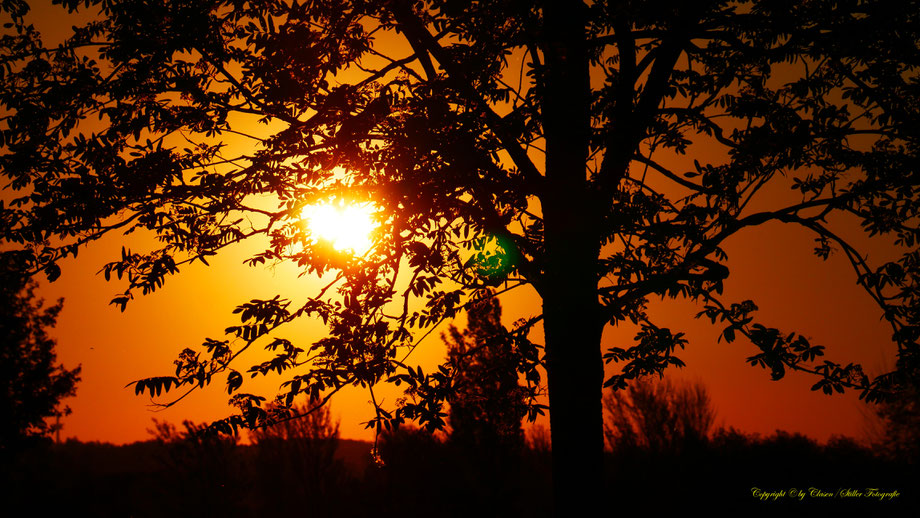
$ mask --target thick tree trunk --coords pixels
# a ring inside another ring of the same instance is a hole
[[[586,160],[588,151],[590,87],[585,35],[584,6],[579,3],[548,1],[544,9],[545,89],[542,106],[543,126],[546,143],[546,189],[542,196],[545,231],[545,266],[543,284],[543,303],[553,456],[553,474],[556,516],[580,516],[595,512],[601,502],[603,483],[603,430],[601,396],[603,369],[600,347],[601,331],[597,290],[597,261],[599,253],[598,210],[587,181]]]
[[[572,276],[563,276],[546,284],[558,284],[556,288],[546,287],[557,294],[544,298],[544,314],[553,461],[553,478],[556,516],[589,516],[589,511],[599,509],[603,485],[603,430],[601,396],[603,370],[599,346],[600,336],[594,315],[596,292]],[[570,264],[572,271],[585,267],[572,260]]]

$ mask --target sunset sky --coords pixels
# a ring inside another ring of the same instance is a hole
[[[209,268],[199,263],[185,268],[159,291],[131,302],[124,314],[108,302],[119,290],[116,282],[107,283],[98,272],[103,264],[118,254],[124,240],[112,235],[63,265],[63,276],[53,284],[43,282],[41,293],[48,300],[65,297],[65,304],[54,333],[58,340],[59,360],[66,366],[82,365],[82,378],[76,397],[67,401],[74,414],[64,420],[63,436],[118,443],[147,439],[153,419],[181,422],[184,418],[198,422],[230,415],[221,377],[211,387],[164,411],[153,411],[148,396],[136,396],[126,384],[139,378],[170,374],[176,354],[185,346],[197,346],[206,337],[221,338],[225,327],[238,323],[231,311],[240,302],[277,295],[294,297],[318,286],[314,279],[297,279],[294,269],[249,268],[241,263],[247,255],[241,246],[213,259]],[[844,257],[832,256],[826,263],[811,255],[812,238],[805,233],[774,223],[728,243],[727,250],[733,269],[726,286],[726,300],[752,299],[759,305],[761,321],[785,331],[796,331],[827,347],[829,360],[861,362],[870,376],[893,364],[894,346],[874,304],[855,282]],[[805,374],[791,373],[779,382],[770,381],[769,372],[743,362],[757,350],[741,339],[731,344],[717,341],[721,329],[691,317],[699,310],[689,302],[666,300],[652,305],[658,325],[685,332],[691,343],[680,356],[689,365],[683,370],[671,369],[672,376],[704,382],[718,412],[718,424],[767,435],[778,429],[804,433],[823,441],[834,434],[862,437],[867,407],[852,393],[830,396],[808,390],[817,379]],[[332,398],[332,409],[341,419],[342,437],[364,439],[373,437],[361,424],[374,414],[367,393],[351,388]],[[539,299],[523,287],[502,297],[505,323],[539,311]],[[412,357],[420,364],[433,366],[444,357],[445,347],[435,332]],[[603,345],[612,346],[632,340],[634,328],[607,328]],[[299,338],[309,343],[322,336],[321,322],[297,322]],[[269,376],[260,388],[272,394],[278,383]],[[143,241],[133,236],[125,239],[128,247]],[[464,316],[456,325],[466,325]],[[386,396],[392,402],[398,394]]]
[[[124,236],[113,234],[90,245],[76,258],[62,262],[63,275],[53,284],[42,279],[40,294],[49,301],[62,297],[66,300],[55,331],[59,361],[66,367],[82,366],[82,378],[75,397],[66,401],[74,413],[63,420],[63,438],[120,443],[149,439],[153,420],[202,422],[229,416],[223,376],[170,409],[155,411],[146,395],[137,397],[127,384],[141,378],[172,374],[174,357],[185,347],[196,347],[207,337],[223,339],[224,328],[240,323],[232,308],[253,298],[267,299],[276,295],[297,300],[314,292],[320,284],[316,278],[300,277],[293,266],[249,268],[242,263],[258,250],[250,244],[237,245],[210,259],[210,267],[197,262],[186,266],[159,291],[132,301],[124,313],[108,302],[123,289],[116,279],[107,283],[99,272],[106,262],[115,260],[123,246],[140,251],[150,246],[150,237],[139,233]],[[731,274],[725,284],[724,300],[734,302],[751,299],[760,307],[756,320],[788,333],[794,331],[827,348],[827,359],[843,364],[861,363],[870,377],[893,368],[895,348],[880,311],[857,283],[851,267],[842,254],[832,255],[827,262],[813,256],[814,237],[800,228],[773,223],[751,229],[725,242]],[[687,333],[688,349],[677,353],[689,366],[669,373],[676,378],[705,383],[717,412],[717,426],[730,426],[747,433],[770,434],[777,430],[803,433],[822,441],[836,434],[863,438],[869,409],[853,392],[831,396],[809,390],[818,378],[791,371],[782,381],[772,382],[768,371],[744,363],[757,349],[742,338],[730,344],[718,340],[722,328],[692,317],[703,308],[686,301],[653,301],[650,312],[656,325]],[[374,416],[367,392],[348,388],[332,398],[332,411],[341,418],[341,433],[344,438],[373,439],[362,423]],[[540,299],[528,288],[519,288],[502,296],[505,323],[540,312]],[[859,248],[869,251],[870,264],[879,264],[892,251],[861,236],[855,221],[840,220],[832,223]],[[446,349],[436,330],[412,356],[412,360],[428,369],[444,359]],[[286,335],[303,347],[324,336],[322,322],[301,320]],[[637,330],[629,325],[605,330],[603,346],[628,346]],[[274,395],[281,380],[273,376],[248,382],[246,391]],[[71,26],[48,15],[45,11],[37,17],[52,31]],[[400,393],[380,388],[376,397],[392,407]],[[782,199],[788,186],[779,183],[763,196],[768,200]],[[257,360],[260,348],[239,359],[243,370]],[[465,316],[454,323],[463,328]],[[616,366],[608,366],[608,374],[615,373]],[[542,342],[538,327],[535,341]]]

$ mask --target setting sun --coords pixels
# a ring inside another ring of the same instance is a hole
[[[302,213],[302,218],[306,223],[312,235],[318,240],[328,241],[338,251],[350,251],[357,255],[364,255],[372,246],[372,234],[376,226],[372,216],[373,206],[367,203],[359,204],[347,204],[340,201],[336,203],[325,203],[307,206]]]

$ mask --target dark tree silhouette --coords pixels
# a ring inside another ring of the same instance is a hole
[[[126,250],[103,270],[127,284],[112,303],[124,308],[137,292],[152,292],[183,266],[245,240],[263,248],[249,260],[254,265],[290,260],[307,274],[333,272],[328,288],[302,300],[253,300],[239,306],[240,324],[180,355],[176,375],[139,380],[136,392],[189,391],[223,379],[240,413],[213,425],[224,431],[272,420],[259,396],[240,391],[244,378],[234,361],[241,349],[264,344],[275,356],[248,369],[251,374],[286,373],[289,377],[277,401],[288,406],[302,392],[315,401],[346,385],[370,387],[387,380],[406,386],[412,396],[396,409],[376,405],[372,426],[391,426],[410,418],[431,429],[444,425],[443,403],[449,392],[449,369],[426,373],[405,362],[418,340],[492,287],[531,285],[542,300],[542,313],[511,328],[520,369],[534,377],[546,365],[558,507],[575,516],[600,508],[603,440],[601,388],[680,364],[681,335],[653,325],[646,300],[661,295],[693,299],[730,341],[743,334],[756,348],[749,361],[781,379],[789,369],[812,372],[818,389],[831,393],[853,387],[874,399],[918,363],[918,94],[918,2],[860,1],[571,1],[261,0],[60,0],[69,9],[98,9],[100,19],[81,26],[58,46],[45,46],[27,18],[24,1],[0,2],[8,21],[0,50],[0,166],[15,199],[3,205],[0,236],[29,256],[30,270],[58,276],[58,261],[107,232],[145,229],[157,235],[160,245],[142,252]],[[720,295],[731,264],[721,248],[726,239],[772,221],[813,232],[819,257],[842,253],[890,325],[900,358],[896,372],[870,380],[857,365],[823,359],[824,347],[757,322],[753,301],[725,301]],[[362,255],[339,251],[300,225],[304,206],[322,201],[373,202],[379,227],[373,249]],[[856,220],[869,235],[893,236],[906,254],[896,261],[872,265],[839,228]],[[282,334],[288,321],[307,316],[323,318],[330,334],[302,348]],[[603,327],[626,321],[642,326],[635,345],[600,350]],[[546,358],[536,353],[528,331],[542,320]],[[619,373],[604,381],[603,361],[622,363]]]
[[[470,305],[467,311],[467,328],[462,332],[452,325],[447,336],[443,336],[448,346],[448,359],[452,375],[452,390],[447,399],[449,404],[450,444],[465,461],[463,465],[472,473],[462,485],[480,506],[498,515],[515,515],[522,512],[514,507],[521,491],[516,482],[521,479],[520,464],[525,444],[522,421],[528,412],[528,401],[535,398],[539,389],[531,382],[527,388],[519,384],[518,362],[514,352],[514,339],[501,322],[501,305],[497,297],[491,297]],[[457,515],[477,514],[475,509],[465,509]],[[542,413],[542,409],[531,407],[533,411]]]
[[[642,450],[653,453],[678,454],[685,450],[704,445],[708,440],[715,421],[715,412],[705,387],[702,383],[674,382],[667,378],[658,380],[647,376],[634,381],[624,390],[607,392],[603,399],[606,416],[605,423],[605,436],[609,447],[614,451]]]
[[[470,306],[467,312],[468,324],[463,333],[452,325],[448,336],[444,337],[448,345],[448,357],[453,373],[453,389],[448,399],[450,407],[449,412],[450,436],[451,440],[462,445],[483,447],[491,450],[497,448],[512,450],[520,449],[525,444],[522,423],[528,409],[527,401],[531,398],[527,388],[519,385],[516,359],[513,353],[513,340],[501,322],[501,306],[497,298],[490,298]]]
[[[266,504],[275,507],[274,512],[285,514],[304,510],[304,502],[309,502],[309,512],[323,516],[334,515],[344,503],[347,474],[343,462],[336,457],[339,440],[339,422],[332,417],[329,405],[311,409],[303,405],[294,405],[291,410],[304,417],[283,421],[267,427],[251,431],[250,437],[255,445],[258,464],[259,482]]]
[[[904,382],[896,396],[887,399],[878,403],[871,408],[873,414],[872,425],[878,429],[872,430],[873,434],[872,440],[877,451],[882,452],[890,458],[915,465],[920,463],[920,378],[915,374]]]
[[[55,430],[55,423],[48,420],[70,414],[70,409],[61,403],[64,398],[74,395],[79,381],[80,366],[69,370],[57,363],[55,350],[56,341],[46,333],[55,326],[57,317],[63,306],[63,299],[47,308],[35,295],[37,284],[16,269],[15,263],[10,256],[3,254],[0,258],[0,416],[0,451],[6,453],[24,444],[30,439],[46,437]]]
[[[158,459],[169,475],[168,480],[169,486],[162,497],[170,515],[201,515],[244,516],[243,489],[251,483],[241,475],[246,472],[239,456],[239,435],[219,435],[206,433],[207,423],[197,424],[188,420],[183,421],[181,429],[171,423],[153,419],[154,428],[148,430],[160,448]]]

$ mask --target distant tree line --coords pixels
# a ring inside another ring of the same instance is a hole
[[[550,516],[551,474],[548,450],[539,444],[539,431],[513,455],[502,456],[502,465],[487,467],[500,470],[503,476],[490,476],[472,445],[451,440],[448,436],[406,426],[381,436],[378,447],[379,462],[372,461],[372,443],[340,439],[329,410],[322,406],[310,419],[254,434],[246,445],[239,438],[199,434],[205,425],[156,423],[153,440],[124,446],[69,441],[44,450],[30,450],[15,468],[4,473],[3,487],[9,489],[10,505],[37,505],[45,512],[87,513],[93,516],[210,516],[233,517],[280,516],[399,517]],[[778,431],[770,436],[751,435],[730,428],[671,435],[647,428],[636,428],[609,445],[605,460],[610,487],[630,494],[628,502],[645,505],[651,515],[694,508],[733,512],[781,512],[864,509],[868,516],[893,516],[916,508],[917,465],[882,453],[848,438],[837,437],[822,445],[805,436]],[[893,500],[794,500],[760,501],[751,494],[751,488],[877,488],[899,490],[901,496]],[[655,382],[645,394],[664,395]]]

